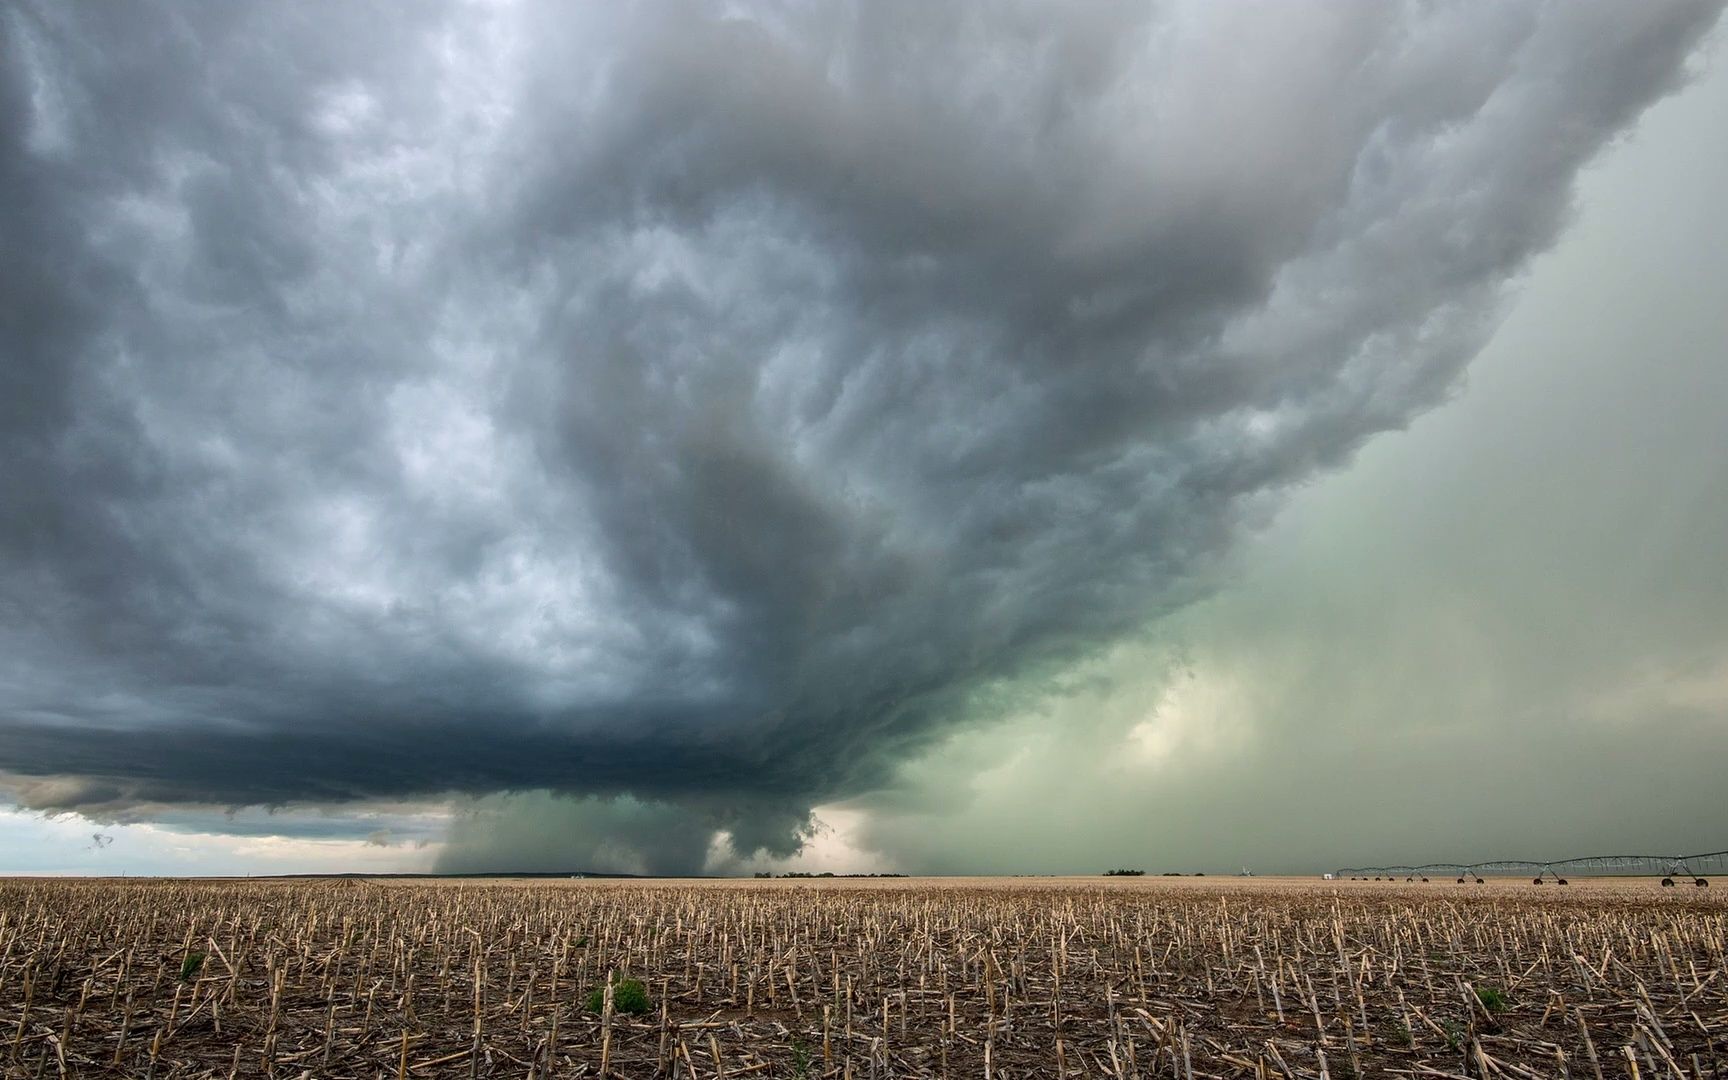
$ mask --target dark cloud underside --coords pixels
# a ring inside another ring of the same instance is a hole
[[[24,805],[113,813],[139,803],[313,803],[534,789],[606,797],[624,831],[654,831],[667,804],[751,850],[796,847],[811,805],[877,787],[896,765],[968,720],[1004,680],[1037,678],[1136,631],[1204,590],[1216,557],[1287,488],[1440,400],[1485,339],[1509,278],[1559,234],[1578,167],[1668,89],[1722,6],[1712,0],[1562,4],[1088,5],[735,5],[389,4],[13,6],[0,16],[0,456],[0,763]]]

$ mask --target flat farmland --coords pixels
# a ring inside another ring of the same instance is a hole
[[[1046,878],[721,881],[478,880],[0,880],[0,1035],[6,1076],[289,1077],[1059,1077],[1704,1077],[1728,1075],[1728,904],[1716,889],[1662,888],[1649,879],[1534,886],[1527,879],[1474,885],[1219,878]]]

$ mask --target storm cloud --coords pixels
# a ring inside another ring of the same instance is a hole
[[[1004,687],[1038,686],[1206,593],[1234,540],[1272,514],[1284,492],[1443,400],[1494,327],[1510,282],[1566,225],[1578,168],[1684,77],[1686,61],[1723,7],[1713,0],[1590,3],[1237,5],[604,4],[13,5],[0,19],[0,462],[0,765],[20,806],[114,814],[136,806],[334,804],[547,790],[605,809],[581,851],[697,828],[651,868],[693,865],[721,832],[737,853],[795,851],[813,805],[881,789],[902,763],[991,714]]]

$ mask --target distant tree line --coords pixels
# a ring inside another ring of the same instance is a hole
[[[1144,876],[1146,871],[1138,869],[1111,869],[1103,872],[1103,876]],[[1164,871],[1161,876],[1172,877],[1187,876],[1180,872]],[[1206,876],[1203,872],[1196,872],[1191,876],[1200,877]]]
[[[777,877],[788,879],[839,878],[902,878],[907,875],[898,873],[836,874],[832,872],[813,873],[809,872],[786,872],[776,875],[771,872],[754,872],[754,879],[769,879]]]

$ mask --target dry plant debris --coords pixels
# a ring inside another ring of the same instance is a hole
[[[1156,878],[747,882],[232,880],[0,880],[0,1055],[6,1077],[785,1077],[883,1080],[888,1077],[1456,1077],[1728,1077],[1728,905],[1705,892],[1676,894],[1647,882],[1576,882],[1565,892],[1500,881],[1481,886]],[[619,1009],[626,979],[642,983],[647,1012]]]

